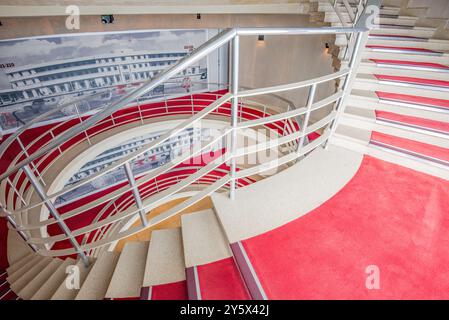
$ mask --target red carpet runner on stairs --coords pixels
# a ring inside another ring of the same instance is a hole
[[[244,241],[244,245],[265,290],[270,299],[449,299],[449,293],[449,219],[449,185],[447,181],[366,156],[361,167],[353,179],[331,199],[308,214],[272,231]],[[367,289],[365,284],[368,274],[364,272],[369,265],[378,265],[380,272],[380,289]]]

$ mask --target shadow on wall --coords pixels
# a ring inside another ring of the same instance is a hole
[[[254,88],[278,85],[292,82],[296,82],[313,78],[333,73],[334,69],[332,66],[332,55],[328,54],[324,44],[327,42],[333,42],[330,35],[318,36],[268,36],[264,37],[263,41],[259,40],[257,36],[251,36],[241,37],[240,52],[240,82],[242,86]],[[281,92],[279,95],[291,101],[297,106],[304,106],[307,100],[308,88]],[[335,83],[330,81],[318,86],[315,102],[329,96],[335,91]],[[266,96],[251,97],[251,99],[263,102],[270,104],[275,102],[273,98]],[[315,119],[320,118],[330,111],[324,108],[319,114],[314,114]]]

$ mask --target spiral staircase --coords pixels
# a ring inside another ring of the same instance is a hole
[[[5,300],[162,299],[212,300],[216,299],[403,298],[448,298],[449,278],[444,271],[449,259],[443,248],[449,242],[447,216],[449,185],[449,40],[432,39],[435,28],[416,26],[418,18],[400,15],[399,1],[384,1],[375,28],[369,30],[359,27],[367,16],[366,8],[377,1],[310,1],[310,20],[319,25],[331,27],[336,40],[328,48],[334,59],[335,73],[298,83],[246,90],[238,87],[238,37],[260,33],[264,30],[240,29],[227,30],[175,66],[181,68],[224,43],[231,43],[233,74],[230,88],[141,103],[135,98],[179,71],[171,68],[154,80],[93,115],[83,115],[44,127],[28,126],[5,138],[2,145],[2,214],[8,222],[8,259],[11,265],[0,273],[0,297]],[[202,145],[194,152],[135,177],[129,169],[127,182],[59,207],[52,205],[54,199],[120,166],[130,166],[131,160],[177,134],[200,119],[210,126],[221,125],[221,135]],[[70,187],[62,185],[84,162],[87,154],[97,154],[114,143],[114,136],[134,134],[160,123],[166,123],[166,134],[95,175]],[[375,262],[393,267],[397,280],[390,274],[383,283],[390,291],[368,291],[359,284],[352,285],[353,272]],[[249,99],[260,94],[271,94],[297,88],[306,89],[307,103],[302,108],[281,100],[274,106]],[[262,128],[275,133],[276,140],[261,141],[256,139],[244,146],[234,134],[237,128]],[[271,148],[276,151],[279,161],[255,164],[233,159]],[[203,155],[224,136],[230,143],[209,160],[190,165],[182,162]],[[335,93],[319,101],[314,98],[316,86],[327,81],[336,81]],[[310,123],[310,113],[330,105],[330,111],[314,123]],[[423,282],[421,292],[412,292],[409,288]],[[161,206],[174,199],[174,204],[159,212]],[[300,30],[286,29],[285,33],[304,34]],[[266,173],[272,168],[278,168],[274,176]],[[336,32],[347,27],[353,33]],[[69,286],[75,274],[77,285]]]

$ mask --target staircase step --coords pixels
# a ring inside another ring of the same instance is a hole
[[[43,259],[43,257],[39,255],[35,254],[36,255],[33,255],[31,259],[30,259],[23,265],[12,273],[8,275],[7,279],[9,283],[12,283],[18,279],[31,268],[37,264],[37,263]]]
[[[401,92],[401,94],[412,95],[430,98],[443,99],[448,96],[446,88],[438,87],[425,84],[406,83],[406,82],[388,80],[381,80],[377,78],[373,75],[365,74],[358,74],[353,84],[353,89],[360,90],[366,90],[379,92],[392,93]]]
[[[440,64],[445,65],[449,65],[449,54],[441,52],[433,51],[424,49],[418,50],[414,48],[404,48],[406,47],[393,51],[395,49],[374,49],[368,48],[364,51],[362,55],[362,59],[367,59],[389,61],[398,61],[405,62],[408,66],[412,63],[420,64],[421,63]],[[378,50],[393,50],[386,53]]]
[[[16,293],[20,292],[25,286],[29,283],[45,268],[50,264],[53,259],[54,258],[47,257],[43,257],[40,261],[33,266],[18,279],[13,282],[11,282],[11,289]]]
[[[139,299],[142,287],[149,242],[127,242],[125,245],[121,253],[113,275],[106,293],[105,298],[111,299],[120,298],[132,298]]]
[[[413,155],[414,156],[429,161],[444,165],[445,166],[449,166],[449,149],[436,146],[408,139],[393,136],[377,132],[373,132],[372,134],[370,143],[379,146],[392,149],[393,150]]]
[[[232,253],[223,231],[213,210],[206,210],[195,213],[181,216],[183,240],[187,280],[190,299],[249,299],[244,283],[239,275],[237,267],[232,257]]]
[[[391,65],[383,64],[377,64],[371,60],[363,59],[360,64],[358,70],[358,74],[380,74],[394,76],[414,77],[432,80],[441,80],[445,81],[448,77],[446,72],[435,71],[429,70],[422,70],[411,68],[406,67],[408,66],[402,66],[396,67]],[[344,61],[342,65],[343,69],[348,64]]]
[[[439,39],[433,39],[419,38],[415,41],[413,37],[401,37],[397,40],[395,40],[389,35],[385,35],[385,37],[374,37],[370,34],[367,45],[392,46],[396,46],[414,48],[423,48],[431,50],[440,51],[449,51],[449,40]]]
[[[443,131],[437,130],[446,124],[438,121],[433,121],[426,119],[414,117],[404,116],[392,113],[358,108],[347,106],[344,114],[341,118],[341,124],[347,126],[369,131],[376,131],[385,134],[429,144],[445,148],[449,148],[449,135]],[[436,130],[433,126],[437,126]]]
[[[144,275],[141,297],[142,300],[187,300],[187,289],[183,248],[182,239],[181,228],[172,228],[152,231],[147,257]]]
[[[372,50],[370,51],[383,52],[403,53],[407,54],[410,53],[414,54],[418,54],[427,55],[425,56],[433,55],[440,56],[444,54],[444,52],[427,49],[424,48],[410,47],[392,46],[380,45],[366,45],[366,48]]]
[[[445,112],[444,110],[408,104],[399,105],[389,102],[385,103],[379,100],[379,99],[375,92],[353,89],[348,100],[348,107],[370,110],[375,110],[398,113],[397,114],[413,116],[425,119],[438,121],[449,122],[449,109]]]
[[[386,28],[382,28],[381,26],[371,30],[369,36],[370,39],[385,39],[399,41],[405,40],[424,41],[428,41],[429,38],[432,38],[437,28],[422,27],[404,28],[399,27],[395,28],[390,26]]]
[[[56,258],[52,258],[50,263],[38,274],[32,279],[28,283],[25,287],[18,292],[17,295],[24,300],[30,300],[35,293],[41,288],[50,277],[58,268],[63,262],[63,260]]]
[[[412,95],[376,91],[376,95],[377,95],[381,102],[395,103],[401,105],[416,107],[424,107],[436,109],[441,109],[446,111],[449,110],[449,100],[443,99],[430,98]]]
[[[66,268],[70,265],[74,265],[75,261],[70,258],[64,260],[52,274],[48,279],[35,293],[31,298],[31,300],[50,300],[53,295],[65,279],[66,275]]]
[[[428,79],[413,77],[395,76],[378,74],[373,74],[377,79],[384,82],[388,82],[408,84],[420,86],[433,88],[434,89],[438,89],[444,91],[449,91],[449,81],[441,80],[436,80]]]
[[[33,254],[35,253],[29,253],[23,257],[18,261],[13,264],[6,269],[8,275],[11,275],[16,271],[22,267],[37,255]]]
[[[103,300],[108,289],[109,284],[113,275],[119,257],[116,253],[112,252],[104,252],[97,260],[92,267],[85,280],[75,299],[76,300]]]
[[[59,286],[52,296],[51,295],[51,300],[74,300],[79,292],[80,288],[68,288],[66,284],[66,279],[68,275],[66,273],[66,269],[64,269],[63,279],[61,281]],[[79,284],[81,288],[94,263],[92,258],[88,267],[85,266],[83,260],[78,260],[75,265],[75,267],[79,272]]]
[[[447,135],[447,138],[449,138],[449,123],[445,122],[430,120],[417,117],[403,115],[391,112],[380,111],[376,111],[376,119],[379,120],[399,124],[408,126],[413,127],[424,130],[442,134]]]
[[[449,72],[449,67],[445,65],[437,63],[415,61],[399,60],[381,59],[370,59],[379,66],[394,68],[403,68],[420,70],[436,72]]]

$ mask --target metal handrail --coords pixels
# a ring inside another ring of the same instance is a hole
[[[358,50],[363,44],[362,34],[366,34],[367,27],[356,25],[350,28],[238,28],[225,30],[208,41],[188,55],[137,89],[58,136],[24,160],[20,160],[0,176],[1,181],[22,169],[48,209],[55,220],[62,228],[64,235],[57,238],[70,239],[74,248],[61,250],[41,249],[40,254],[50,256],[56,256],[76,253],[86,261],[85,252],[93,248],[107,244],[155,225],[165,220],[220,188],[229,183],[231,199],[234,197],[237,180],[290,162],[303,156],[319,146],[327,144],[335,130],[339,118],[344,108],[344,102],[354,76],[354,69],[360,58]],[[156,140],[109,166],[104,170],[85,179],[90,181],[120,166],[129,166],[130,161],[159,145],[163,142],[194,124],[227,102],[231,101],[231,127],[225,135],[231,135],[231,147],[218,159],[210,163],[188,178],[181,181],[165,195],[184,185],[189,185],[223,163],[230,161],[231,165],[230,174],[221,178],[192,197],[164,213],[148,221],[142,213],[155,203],[149,204],[142,198],[138,188],[138,183],[133,176],[128,174],[129,181],[136,204],[122,213],[128,217],[141,213],[142,225],[90,243],[81,245],[75,240],[74,235],[81,231],[70,231],[50,199],[58,195],[58,191],[48,196],[39,179],[38,169],[34,171],[29,167],[36,160],[105,119],[143,95],[167,81],[193,63],[198,61],[225,44],[232,44],[232,77],[230,92],[224,95]],[[353,33],[358,35],[355,49],[352,54],[348,69],[326,76],[310,80],[259,89],[239,90],[238,76],[239,42],[240,36],[259,35],[295,35],[346,34]],[[311,88],[307,107],[288,111],[279,115],[270,115],[263,121],[246,124],[247,128],[271,121],[287,120],[293,116],[304,115],[306,119],[300,131],[285,135],[276,142],[258,143],[257,147],[246,151],[237,149],[236,136],[239,129],[238,116],[239,98],[275,93],[299,88]],[[317,108],[317,104],[313,101],[317,84],[338,78],[345,78],[345,83],[339,95],[334,96],[334,109],[328,116],[317,122],[315,126],[308,126],[308,119],[311,112]],[[236,171],[236,158],[243,154],[248,154],[259,148],[263,150],[299,139],[297,150],[281,157],[276,163],[263,163],[258,166]],[[309,144],[303,145],[305,136],[319,126],[326,129],[321,137]],[[19,137],[21,132],[30,126],[18,130],[14,137]],[[38,240],[39,243],[48,243],[51,238]]]

